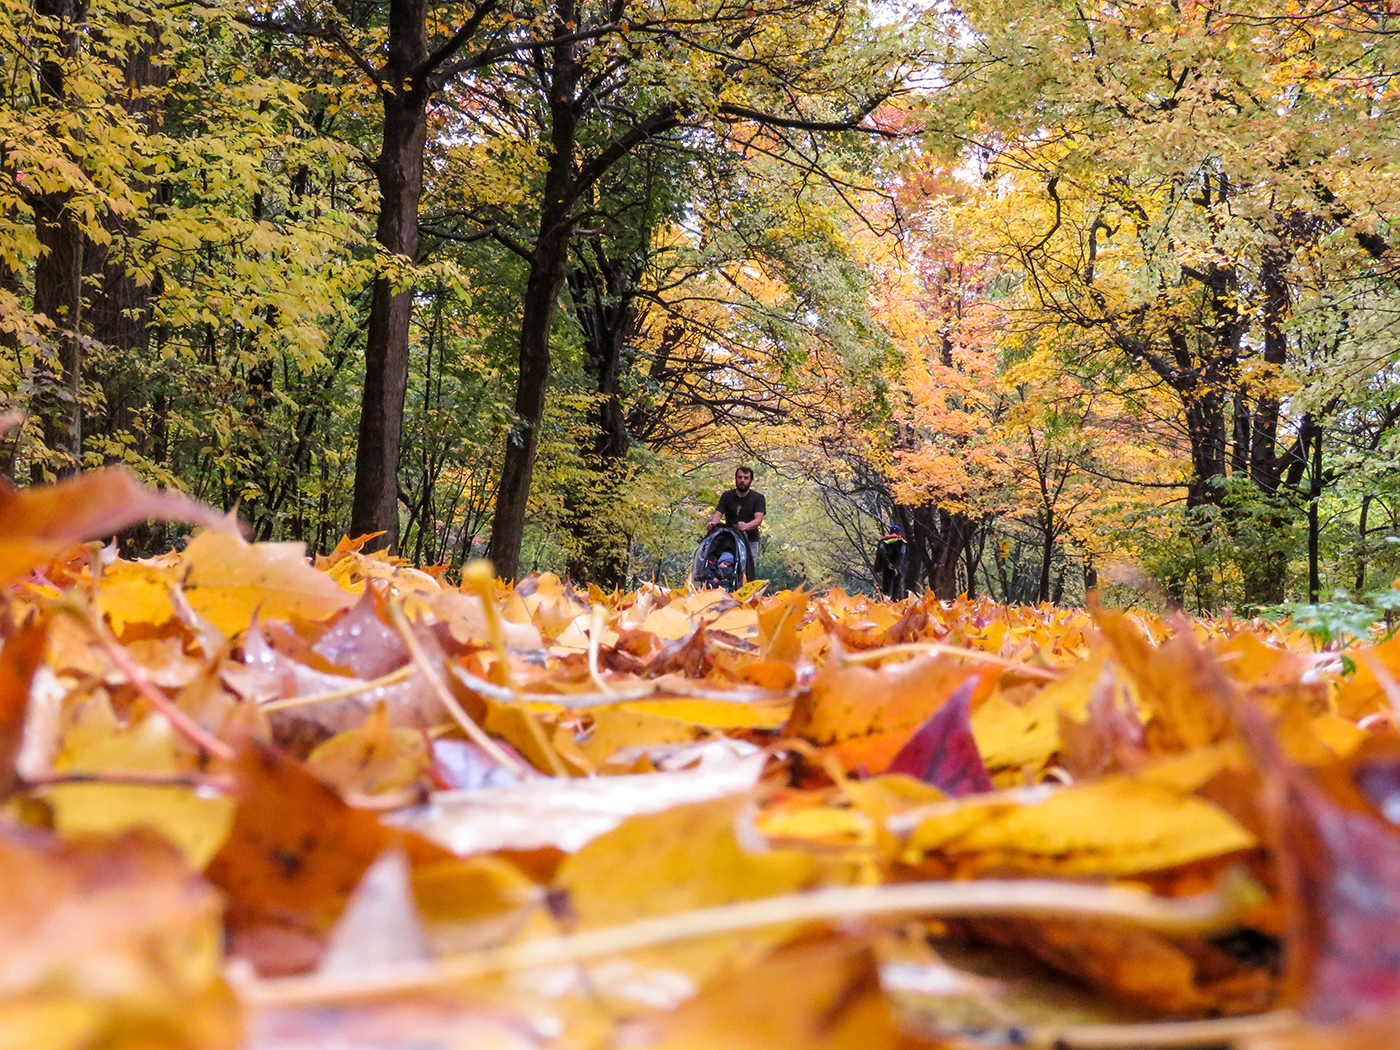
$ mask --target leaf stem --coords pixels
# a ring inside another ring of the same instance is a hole
[[[71,613],[82,621],[116,667],[127,679],[140,696],[169,720],[173,728],[208,755],[226,761],[231,761],[236,757],[233,749],[212,735],[162,693],[148,678],[89,608],[78,609],[70,606]]]
[[[414,666],[410,663],[376,679],[363,681],[341,689],[268,701],[258,705],[261,711],[276,711],[306,705],[351,697],[376,689],[400,683],[411,677]]]
[[[232,794],[237,786],[232,777],[195,774],[166,774],[135,771],[100,771],[96,772],[64,771],[47,773],[23,779],[27,790],[41,790],[57,786],[76,784],[108,784],[157,787],[175,787],[214,791],[223,794]]]
[[[1202,1020],[1132,1024],[1100,1024],[1067,1026],[1063,1028],[1031,1028],[1027,1034],[1026,1045],[1033,1048],[1073,1050],[1132,1050],[1136,1048],[1163,1048],[1217,1047],[1229,1045],[1243,1038],[1273,1033],[1297,1024],[1297,1016],[1290,1011],[1281,1010],[1262,1014]]]
[[[406,964],[341,979],[313,976],[251,982],[243,987],[243,994],[253,1005],[287,1005],[352,1001],[366,997],[430,991],[487,976],[629,952],[696,938],[784,924],[842,920],[865,915],[1029,916],[1110,919],[1170,932],[1195,932],[1225,927],[1255,900],[1236,882],[1228,882],[1212,893],[1176,901],[1121,887],[1098,887],[1044,880],[981,880],[974,882],[922,882],[870,887],[838,887],[701,909],[563,936],[528,941],[484,952],[456,956],[428,964]]]
[[[842,665],[871,663],[878,662],[888,656],[909,653],[936,653],[994,665],[1031,677],[1036,677],[1051,681],[1060,679],[1060,671],[1039,667],[992,653],[939,643],[921,642],[911,642],[855,653],[844,654],[841,658]]]
[[[526,769],[515,759],[506,752],[477,724],[460,704],[428,661],[419,641],[414,635],[399,605],[389,602],[387,608],[392,624],[409,650],[413,663],[424,675],[437,696],[469,738],[496,761],[518,777],[523,778],[528,775]]]

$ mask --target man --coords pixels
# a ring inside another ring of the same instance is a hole
[[[900,525],[892,525],[889,530],[877,543],[874,565],[877,585],[882,595],[891,600],[901,600],[905,595],[903,575],[906,545]]]
[[[760,545],[759,528],[766,514],[766,502],[763,494],[752,489],[753,471],[749,466],[739,466],[735,472],[735,487],[722,494],[708,524],[708,529],[712,530],[723,520],[725,525],[735,527],[743,533],[748,545],[749,559],[748,576],[751,580],[756,569]]]

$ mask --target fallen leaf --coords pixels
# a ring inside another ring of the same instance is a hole
[[[54,764],[59,772],[96,775],[99,782],[60,784],[48,788],[45,796],[52,808],[55,828],[69,839],[88,834],[113,834],[132,828],[150,828],[178,848],[195,871],[201,869],[226,841],[234,818],[235,801],[210,789],[175,783],[159,786],[100,782],[101,774],[140,773],[169,775],[173,780],[196,771],[195,756],[178,740],[166,718],[155,712],[128,726],[118,724],[107,703],[89,701],[68,734]]]
[[[256,611],[266,618],[285,619],[297,615],[311,619],[324,619],[354,604],[356,598],[307,563],[302,543],[248,543],[236,536],[210,530],[197,535],[185,549],[182,560],[185,570],[183,589],[191,607],[229,637],[245,630]]]
[[[455,793],[438,793],[424,810],[396,817],[397,823],[416,830],[460,855],[502,850],[531,850],[549,846],[572,853],[634,814],[655,812],[690,803],[750,791],[762,772],[766,757],[760,754],[736,758],[727,765],[675,772],[641,774],[588,779],[539,779],[516,786]]]
[[[841,666],[833,661],[819,670],[808,695],[797,698],[785,734],[802,738],[831,752],[847,770],[864,770],[869,773],[882,773],[919,726],[967,676],[967,667],[959,661],[944,656],[926,656],[875,670],[861,665]]]
[[[16,763],[22,747],[30,693],[35,674],[42,661],[47,640],[49,617],[40,615],[21,626],[5,639],[0,652],[0,800],[8,798],[17,782]]]
[[[807,889],[823,881],[823,867],[815,857],[798,851],[747,849],[740,843],[740,825],[750,801],[741,796],[674,807],[661,812],[635,816],[592,841],[561,864],[551,891],[562,896],[566,928],[580,931],[721,904]],[[633,961],[652,969],[680,973],[697,988],[725,971],[745,966],[791,935],[791,928],[778,926],[633,953]],[[631,888],[626,894],[616,892],[623,883]]]
[[[422,730],[393,729],[386,704],[382,700],[361,727],[337,735],[316,747],[305,760],[309,771],[344,794],[351,793],[370,795],[407,791],[427,781],[432,761],[426,737]]]
[[[760,653],[763,659],[791,664],[803,658],[803,650],[797,632],[806,608],[808,596],[805,592],[799,590],[782,593],[760,603],[757,614]]]
[[[896,754],[885,772],[892,774],[905,774],[928,783],[953,798],[991,790],[993,786],[974,740],[969,718],[969,706],[979,680],[974,676],[955,689]]]
[[[147,520],[176,521],[205,526],[220,535],[237,530],[234,520],[177,492],[157,490],[142,484],[127,467],[111,467],[69,478],[54,484],[17,489],[6,479],[0,478],[0,567],[0,582],[7,582],[37,566],[72,543],[106,537]]]
[[[265,745],[249,743],[240,750],[234,770],[237,781],[237,808],[229,839],[206,867],[207,876],[230,898],[226,919],[233,940],[232,951],[249,959],[264,973],[297,972],[315,965],[326,937],[368,866],[392,845],[405,849],[414,864],[445,860],[450,854],[414,834],[382,825],[372,814],[349,807],[335,793],[294,760]]]
[[[0,865],[5,885],[0,905],[0,1045],[28,1050],[89,1050],[93,1047],[158,1047],[171,1050],[234,1050],[241,1040],[237,1003],[222,985],[219,896],[187,868],[177,852],[154,836],[138,833],[71,844],[39,832],[17,832],[0,825]]]
[[[755,966],[715,983],[694,999],[666,1015],[643,1025],[636,1042],[660,1050],[823,1050],[913,1050],[920,1042],[900,1032],[886,998],[882,997],[874,952],[858,940],[829,939],[783,947]]]
[[[906,846],[908,857],[936,853],[967,871],[1013,869],[1024,872],[1123,876],[1158,870],[1252,848],[1257,840],[1220,808],[1177,787],[1123,774],[1069,787],[1041,791],[1021,804],[1004,797],[993,797],[982,803],[978,795],[936,812],[916,824]],[[906,826],[913,814],[904,814],[898,820]]]

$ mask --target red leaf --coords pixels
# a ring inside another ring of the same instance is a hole
[[[974,739],[970,723],[970,704],[979,679],[973,676],[964,681],[923,724],[897,754],[886,772],[908,774],[934,786],[953,798],[991,790],[993,786]]]
[[[1298,890],[1306,939],[1298,945],[1311,959],[1305,977],[1306,1013],[1318,1021],[1339,1022],[1362,1016],[1400,1001],[1400,852],[1400,833],[1377,815],[1344,806],[1296,773],[1290,791],[1290,815],[1303,826],[1295,826]],[[1377,781],[1395,781],[1398,762],[1357,764],[1352,775],[1357,787],[1386,813],[1392,808],[1391,798],[1376,799]]]
[[[0,653],[0,799],[4,799],[16,785],[15,762],[21,747],[29,694],[34,674],[43,658],[48,632],[49,617],[41,616],[33,619],[5,641]]]

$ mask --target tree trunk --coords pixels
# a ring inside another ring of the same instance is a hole
[[[567,272],[576,186],[574,180],[579,112],[575,96],[581,72],[572,42],[560,42],[552,48],[553,79],[549,86],[550,144],[537,236],[531,257],[518,346],[519,365],[514,406],[517,426],[507,441],[489,551],[497,575],[511,581],[518,575],[524,528],[550,373],[550,330]],[[562,37],[574,24],[574,0],[559,0],[555,30]]]
[[[77,470],[81,464],[82,416],[79,397],[81,380],[81,350],[83,233],[69,206],[72,193],[60,191],[36,195],[32,200],[36,236],[42,249],[34,272],[34,310],[49,319],[53,363],[57,365],[51,381],[43,384],[35,399],[35,411],[41,421],[44,442],[53,458],[51,465],[59,476]],[[35,13],[61,21],[61,50],[67,57],[75,54],[80,43],[76,25],[82,16],[81,6],[73,0],[35,0]],[[66,86],[62,58],[52,55],[39,61],[39,90],[45,104],[56,109],[66,104]],[[36,463],[34,472],[37,481],[44,476],[44,467]]]
[[[1042,557],[1038,590],[1038,602],[1045,602],[1050,600],[1052,569],[1052,562],[1054,547],[1055,531],[1053,517],[1046,511],[1042,525]]]
[[[959,596],[958,570],[962,563],[964,551],[972,540],[977,522],[966,514],[946,511],[932,504],[922,504],[914,507],[897,508],[902,519],[908,523],[906,552],[911,559],[907,572],[909,578],[923,577],[939,600],[953,600]]]
[[[519,342],[519,366],[514,407],[517,425],[507,441],[489,551],[497,575],[511,581],[518,575],[525,520],[546,399],[550,367],[549,334],[565,274],[563,259],[568,240],[566,223],[564,235],[554,234],[549,240],[561,243],[558,254],[535,251],[524,299],[524,311]]]
[[[1367,523],[1370,504],[1374,498],[1374,494],[1368,493],[1363,496],[1361,505],[1358,526],[1357,565],[1354,588],[1356,594],[1360,595],[1365,593],[1368,548],[1367,533]]]
[[[92,422],[91,429],[106,435],[129,433],[136,427],[139,410],[151,396],[138,366],[149,357],[152,315],[152,284],[137,282],[130,265],[131,244],[139,223],[135,217],[107,217],[103,222],[110,235],[105,244],[87,243],[86,270],[98,276],[97,287],[87,307],[85,322],[92,337],[105,348],[98,366],[90,370],[102,391],[103,415]],[[145,133],[154,133],[163,123],[163,100],[149,96],[148,89],[166,84],[170,66],[156,60],[162,49],[159,24],[149,23],[138,27],[143,38],[130,49],[124,68],[125,80],[131,89],[121,101],[126,112],[139,120]],[[141,455],[150,455],[152,434],[132,434]],[[121,25],[134,25],[129,15],[118,18]]]
[[[409,366],[409,340],[414,292],[411,286],[399,286],[392,272],[377,277],[373,284],[365,354],[365,376],[359,425],[351,520],[352,534],[386,533],[375,545],[398,550],[398,471]],[[381,153],[374,165],[381,198],[376,237],[380,246],[403,266],[415,263],[419,252],[418,208],[422,192],[427,121],[427,90],[406,78],[427,59],[426,12],[424,0],[393,0],[390,15],[389,56],[382,93],[385,119]]]
[[[575,582],[591,582],[609,590],[625,585],[630,553],[630,533],[618,514],[600,505],[631,481],[626,461],[630,441],[621,401],[621,376],[635,333],[637,317],[634,266],[608,258],[602,246],[596,244],[591,265],[576,265],[569,275],[570,296],[584,341],[584,366],[598,396],[591,418],[591,440],[580,450],[589,472],[565,494],[565,527],[572,539],[568,573]]]
[[[1323,429],[1320,423],[1315,427],[1308,509],[1308,554],[1309,576],[1309,602],[1316,604],[1320,599],[1321,586],[1320,579],[1319,541],[1320,537],[1319,504],[1323,488]]]

